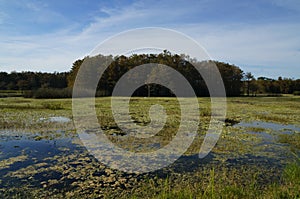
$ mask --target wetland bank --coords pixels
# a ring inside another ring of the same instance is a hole
[[[282,97],[239,97],[227,99],[227,116],[223,131],[218,142],[211,152],[203,159],[198,159],[198,152],[208,126],[210,118],[210,98],[198,98],[200,109],[201,120],[196,138],[185,154],[170,166],[151,173],[141,174],[124,173],[107,167],[90,155],[81,142],[72,121],[72,99],[55,99],[49,100],[27,99],[19,97],[0,99],[0,198],[7,198],[296,198],[300,197],[300,97],[294,96]],[[180,121],[180,110],[176,98],[132,98],[130,102],[130,111],[132,119],[139,125],[147,125],[150,121],[148,112],[151,105],[160,104],[164,107],[168,116],[164,127],[150,142],[141,142],[123,133],[114,122],[110,107],[110,97],[96,98],[96,108],[98,120],[107,136],[113,143],[128,150],[139,152],[155,150],[167,144],[175,134]]]

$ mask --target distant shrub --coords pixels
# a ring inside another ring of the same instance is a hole
[[[26,98],[33,98],[34,95],[34,91],[30,90],[26,91],[24,91],[23,97]]]
[[[41,88],[39,89],[34,91],[30,91],[26,92],[25,97],[35,98],[40,99],[47,99],[64,98],[71,98],[72,96],[72,90],[69,88],[60,89],[48,88]]]
[[[23,93],[21,91],[17,90],[0,90],[0,98],[13,97],[22,97],[23,95]]]
[[[269,97],[282,97],[282,94],[278,93],[270,93],[265,96]]]
[[[292,94],[296,95],[300,95],[300,91],[294,91],[294,93]]]
[[[76,88],[76,89],[73,94],[73,97],[77,98],[86,97],[95,97],[95,90],[83,88]]]
[[[48,99],[68,98],[77,97],[93,97],[108,96],[107,92],[103,91],[99,91],[95,92],[94,90],[86,89],[77,89],[73,97],[72,94],[72,88],[65,88],[61,89],[53,88],[40,88],[36,90],[26,91],[25,90],[23,95],[26,99],[27,98]]]

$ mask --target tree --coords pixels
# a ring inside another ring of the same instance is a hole
[[[247,88],[247,96],[251,95],[250,94],[250,92],[251,84],[252,80],[254,80],[254,77],[251,72],[247,72],[245,75],[246,84]]]
[[[68,87],[73,87],[76,77],[77,74],[80,67],[84,60],[85,59],[80,59],[76,60],[73,64],[71,69],[67,77]]]
[[[227,63],[219,62],[215,62],[221,74],[226,91],[227,96],[239,96],[241,92],[242,82],[243,75],[243,71],[238,67]]]

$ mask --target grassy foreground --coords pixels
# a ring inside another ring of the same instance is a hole
[[[110,169],[98,161],[85,150],[78,137],[72,122],[61,123],[46,120],[54,116],[72,118],[72,103],[71,99],[44,100],[17,98],[6,98],[0,99],[0,128],[1,132],[0,153],[0,198],[7,198],[152,198],[300,198],[300,188],[300,97],[292,96],[283,97],[228,98],[226,126],[217,144],[210,154],[202,160],[197,157],[197,153],[207,130],[210,118],[210,98],[199,98],[201,122],[196,139],[185,154],[177,161],[168,167],[155,172],[144,174],[129,174]],[[131,98],[130,111],[132,119],[139,125],[147,125],[150,121],[148,111],[151,105],[160,104],[164,106],[168,117],[165,127],[157,134],[159,146],[167,145],[176,133],[180,120],[180,110],[176,98]],[[140,148],[144,143],[135,140],[123,134],[114,121],[110,107],[110,98],[96,98],[96,105],[97,115],[102,128],[112,142],[128,150],[136,151],[157,149],[149,147]],[[40,144],[57,141],[57,145],[64,140],[55,152],[49,150],[47,155],[43,156],[16,144],[11,151],[4,152],[5,143],[23,136],[31,142]],[[258,124],[253,126],[242,125],[243,122]],[[234,124],[242,122],[240,126]]]

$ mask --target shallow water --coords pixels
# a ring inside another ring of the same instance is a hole
[[[45,158],[57,155],[63,152],[62,149],[67,148],[71,150],[77,149],[79,146],[73,143],[71,138],[58,138],[51,140],[47,139],[35,140],[32,138],[25,136],[8,136],[6,137],[2,136],[0,142],[0,147],[2,154],[0,154],[0,161],[7,158],[17,156],[22,154],[27,155],[29,159],[34,158],[38,160],[41,160]]]
[[[50,139],[45,139],[35,140],[33,136],[27,136],[25,132],[24,135],[20,135],[20,132],[6,131],[1,131],[0,148],[0,188],[10,187],[9,188],[21,186],[25,184],[32,184],[32,186],[40,186],[40,182],[50,179],[62,177],[57,173],[50,171],[43,176],[39,176],[43,173],[35,172],[34,169],[35,165],[44,164],[44,167],[50,167],[56,164],[57,159],[54,157],[62,157],[66,156],[71,153],[77,152],[84,151],[84,148],[80,145],[73,143],[74,138],[69,137]],[[18,172],[28,167],[28,170],[23,172],[28,172],[28,174],[24,174],[25,178],[23,177],[19,177],[13,172]],[[45,177],[46,174],[49,177]]]
[[[275,123],[269,122],[257,121],[254,121],[250,122],[241,122],[235,125],[237,127],[254,127],[270,129],[276,131],[283,131],[287,132],[292,131],[299,131],[300,133],[300,127],[293,125],[287,125]]]
[[[239,133],[236,135],[237,137],[250,136],[250,140],[246,141],[245,140],[245,144],[252,144],[252,155],[265,157],[265,159],[273,158],[274,160],[283,162],[287,162],[289,158],[293,158],[293,154],[291,153],[289,144],[279,142],[280,135],[291,135],[295,133],[300,133],[300,127],[293,125],[287,125],[269,122],[257,121],[251,122],[240,122],[232,127],[241,128],[242,135]],[[294,152],[297,154],[299,152]],[[255,128],[257,129],[250,129]]]
[[[286,134],[287,135],[291,135],[295,133],[300,133],[300,127],[298,127],[294,125],[287,125],[269,122],[255,121],[251,122],[241,122],[233,126],[236,127],[246,128],[245,133],[261,138],[261,142],[257,144],[259,145],[263,145],[267,144],[276,146],[281,145],[285,145],[287,144],[282,144],[277,142],[280,135]],[[246,129],[249,128],[258,128],[258,131],[253,131]]]

